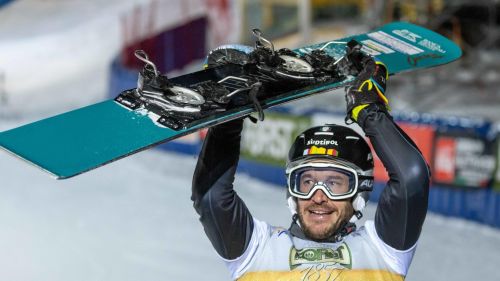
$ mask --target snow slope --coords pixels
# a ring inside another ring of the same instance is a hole
[[[33,167],[4,153],[0,153],[0,262],[0,280],[46,281],[89,280],[230,280],[229,275],[205,236],[189,198],[192,173],[196,162],[195,157],[150,150],[127,158],[86,174],[64,181],[57,181]],[[407,280],[495,280],[497,275],[496,261],[500,256],[500,230],[460,220],[429,214],[424,227],[423,235]],[[236,185],[237,189],[255,216],[274,224],[288,226],[290,218],[285,202],[284,189],[257,181],[245,175],[238,175]],[[374,206],[369,206],[367,217],[373,217]],[[14,125],[2,121],[0,127]]]
[[[203,0],[180,0],[158,1],[150,0],[66,1],[48,0],[44,1],[32,0],[18,0],[0,10],[0,113],[18,116],[33,111],[43,111],[48,115],[56,109],[44,100],[57,100],[68,109],[78,107],[104,99],[107,88],[109,66],[125,44],[142,39],[163,30],[176,26],[206,13]]]

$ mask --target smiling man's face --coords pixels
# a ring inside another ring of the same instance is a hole
[[[337,200],[330,200],[322,190],[317,190],[310,199],[298,199],[297,210],[301,226],[306,236],[314,240],[323,240],[333,235],[340,226],[351,218],[354,212],[351,199]],[[302,184],[307,188],[312,188],[313,184],[317,182],[327,183],[332,180],[336,182],[327,185],[341,185],[344,183],[348,185],[348,180],[342,180],[342,177],[348,177],[340,173],[333,171],[323,170],[325,171],[311,171],[304,173],[300,181],[302,190]],[[341,186],[336,188],[343,188]]]

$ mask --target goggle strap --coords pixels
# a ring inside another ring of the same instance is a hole
[[[372,191],[373,189],[374,181],[374,177],[372,176],[365,176],[359,175],[361,176],[358,176],[359,183],[358,184],[358,192],[361,191]]]

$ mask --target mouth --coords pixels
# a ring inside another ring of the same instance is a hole
[[[307,215],[304,217],[307,217],[306,221],[308,221],[310,226],[316,225],[317,226],[330,224],[333,218],[333,215],[334,211],[332,210],[312,209],[306,211]]]
[[[310,213],[318,215],[327,215],[333,213],[333,211],[329,210],[309,210]]]

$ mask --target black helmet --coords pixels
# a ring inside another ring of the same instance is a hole
[[[357,211],[356,216],[359,216],[360,212],[364,207],[369,193],[373,187],[373,170],[374,166],[371,150],[369,146],[363,137],[350,128],[343,126],[329,124],[311,128],[305,131],[296,138],[290,149],[287,160],[286,173],[288,181],[288,198],[290,210],[294,213],[296,208],[295,203],[296,198],[301,198],[305,199],[310,198],[317,189],[322,189],[329,198],[334,200],[338,199],[353,198],[353,207]],[[341,191],[326,183],[318,182],[306,191],[300,190],[298,182],[303,172],[310,169],[323,170],[333,170],[339,173],[346,175],[349,181],[349,188]]]
[[[344,126],[327,124],[323,126],[314,127],[305,131],[296,138],[289,151],[287,162],[287,169],[295,163],[315,159],[327,159],[327,160],[344,162],[349,165],[353,165],[362,171],[369,171],[373,170],[373,159],[370,148],[364,138],[352,129]]]

